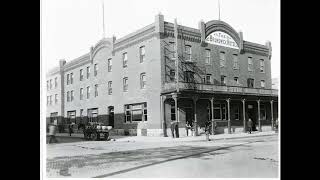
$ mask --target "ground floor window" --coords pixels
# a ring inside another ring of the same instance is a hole
[[[76,111],[68,111],[67,114],[67,118],[68,122],[66,123],[75,123],[76,117]]]
[[[260,107],[260,119],[262,120],[266,120],[266,106],[263,104],[261,104]]]
[[[55,113],[51,113],[50,116],[50,123],[57,123],[58,112],[53,112]]]
[[[98,108],[92,108],[87,110],[88,122],[98,122]]]
[[[144,103],[128,104],[126,104],[124,110],[125,108],[125,122],[127,123],[136,122],[147,121],[147,104],[145,101]]]
[[[217,120],[226,120],[226,105],[225,103],[221,103],[219,104],[214,104],[214,119]]]

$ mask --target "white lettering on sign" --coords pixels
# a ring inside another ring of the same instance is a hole
[[[225,33],[220,31],[216,31],[214,32],[213,32],[207,36],[205,42],[208,43],[223,46],[231,48],[239,49],[239,48],[237,44],[232,37]]]

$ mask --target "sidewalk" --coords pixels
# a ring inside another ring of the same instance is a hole
[[[199,136],[186,136],[177,138],[167,137],[160,137],[140,136],[114,136],[110,135],[110,139],[114,139],[117,141],[125,141],[146,142],[153,142],[180,141],[203,141],[207,140],[205,134],[203,134]],[[252,134],[245,133],[227,134],[223,134],[211,135],[209,136],[210,140],[235,139],[253,137],[264,136],[277,135],[279,134],[274,132],[276,131],[270,131],[262,132],[254,131],[256,132],[252,132]],[[56,135],[57,137],[76,138],[84,138],[82,134],[78,134],[76,133],[71,135],[70,137],[68,133],[57,133]],[[49,136],[48,133],[47,136]]]

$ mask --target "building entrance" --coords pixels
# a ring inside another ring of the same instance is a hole
[[[114,129],[114,107],[113,106],[109,106],[108,111],[109,109],[109,126],[112,126]]]

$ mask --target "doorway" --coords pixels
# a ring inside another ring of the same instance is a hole
[[[108,107],[109,117],[109,126],[113,126],[111,127],[114,128],[114,106],[110,106]]]
[[[253,123],[252,124],[252,129],[253,131],[257,131],[256,127],[257,121],[257,119],[255,115],[254,106],[253,104],[248,104],[248,109],[247,114],[248,112],[248,118],[249,118],[251,119]]]

